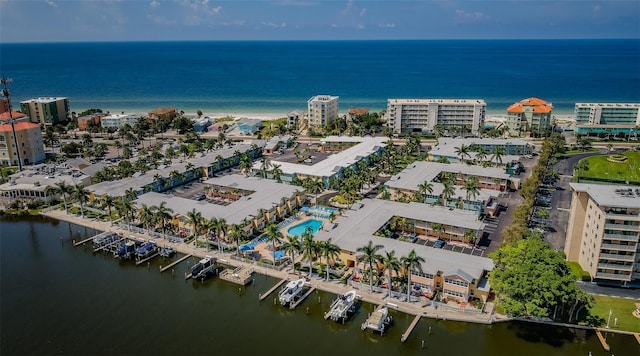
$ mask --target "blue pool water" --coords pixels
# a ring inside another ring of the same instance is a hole
[[[262,237],[262,238],[255,240],[246,244],[244,244],[240,245],[240,251],[245,251],[252,250],[256,247],[255,246],[263,242],[267,241],[267,239],[266,237]]]
[[[311,227],[312,229],[312,234],[315,234],[319,230],[322,225],[323,221],[314,219],[309,219],[288,229],[287,234],[291,235],[300,236],[303,234],[307,227]]]
[[[283,250],[278,250],[271,253],[271,255],[275,258],[273,259],[278,260],[284,257],[285,255],[285,251]]]

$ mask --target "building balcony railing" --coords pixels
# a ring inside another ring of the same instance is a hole
[[[632,235],[614,234],[604,233],[603,237],[606,239],[618,240],[625,241],[637,241],[640,237],[638,234]]]
[[[640,214],[637,213],[623,212],[610,211],[605,214],[605,218],[612,219],[636,221],[640,221]]]
[[[621,271],[630,271],[634,268],[632,264],[628,265],[615,264],[607,263],[598,263],[598,268],[607,269],[611,269]]]
[[[599,256],[600,259],[614,260],[629,261],[634,261],[634,255],[625,255],[615,254],[601,253]]]
[[[601,247],[603,249],[619,250],[626,251],[634,251],[636,250],[636,246],[634,245],[628,245],[610,244],[602,244]]]
[[[640,231],[640,225],[633,225],[615,224],[605,224],[605,228],[608,229],[614,229],[632,231]]]
[[[609,279],[625,281],[630,281],[631,278],[631,274],[617,274],[609,273],[597,272],[596,274],[596,278]]]

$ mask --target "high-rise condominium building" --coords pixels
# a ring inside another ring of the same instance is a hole
[[[322,95],[318,95],[308,99],[308,115],[309,125],[312,127],[324,127],[332,122],[334,118],[338,118],[338,106],[339,98],[338,96]]]
[[[445,130],[462,127],[467,128],[471,133],[476,133],[484,124],[486,109],[486,104],[484,100],[476,99],[388,99],[386,118],[388,127],[392,128],[394,133],[431,132],[435,130],[436,125],[442,125]]]
[[[532,97],[513,104],[506,109],[508,114],[506,122],[509,132],[511,136],[519,136],[528,131],[537,134],[542,134],[546,129],[550,128],[551,122],[551,113],[553,108],[552,104],[541,99]]]
[[[583,270],[587,271],[596,282],[601,283],[628,286],[640,286],[640,188],[632,186],[570,183],[572,194],[571,208],[567,231],[565,247],[565,253],[569,261],[577,261]]]
[[[604,133],[615,134],[622,133],[626,135],[633,133],[636,127],[640,126],[640,103],[576,103],[574,111],[575,115],[575,134],[597,134]]]
[[[60,98],[46,97],[41,97],[20,102],[21,111],[30,118],[31,122],[49,125],[68,121],[70,117],[69,100],[64,97]]]

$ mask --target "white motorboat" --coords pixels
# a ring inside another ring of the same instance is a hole
[[[282,306],[286,306],[294,302],[298,296],[300,296],[304,290],[303,286],[304,287],[306,283],[305,279],[300,279],[288,282],[283,289],[279,292],[279,300]]]
[[[355,311],[355,305],[357,298],[357,294],[355,290],[351,290],[340,296],[333,302],[330,309],[329,316],[332,320],[337,321],[346,319],[349,315],[351,313]]]
[[[216,259],[207,257],[202,259],[191,267],[191,274],[192,278],[196,279],[200,279],[202,280],[214,274],[216,263]]]
[[[388,325],[391,323],[392,319],[388,314],[388,308],[384,307],[381,307],[372,313],[362,326],[362,330],[367,328],[378,332],[383,333]]]

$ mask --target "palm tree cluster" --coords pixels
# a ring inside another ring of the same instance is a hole
[[[411,272],[422,272],[422,263],[426,261],[413,250],[406,256],[399,257],[395,255],[395,251],[385,251],[383,255],[378,252],[384,247],[376,243],[375,246],[371,240],[367,244],[357,249],[357,252],[361,253],[358,262],[368,265],[370,292],[373,292],[374,269],[377,277],[382,275],[386,272],[388,292],[390,297],[393,286],[392,273],[399,277],[401,270],[407,280],[406,284],[407,300],[409,300],[411,292]]]

